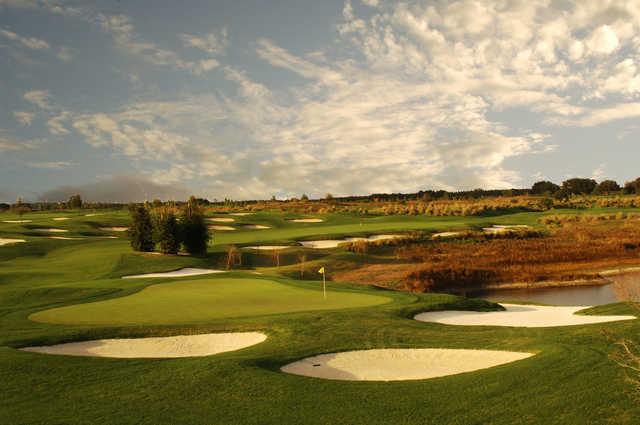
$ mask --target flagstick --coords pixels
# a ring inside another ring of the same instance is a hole
[[[323,275],[323,294],[325,300],[326,298],[326,282],[325,273],[321,274]]]

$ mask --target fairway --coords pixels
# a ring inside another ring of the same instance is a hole
[[[159,325],[200,323],[218,319],[307,311],[364,307],[382,304],[390,301],[388,297],[338,291],[328,291],[327,299],[323,299],[322,290],[307,289],[293,286],[266,279],[203,279],[172,283],[152,285],[133,295],[104,301],[69,306],[42,311],[31,315],[30,319],[34,321],[61,324],[106,325]]]

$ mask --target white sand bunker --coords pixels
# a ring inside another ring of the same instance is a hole
[[[233,222],[236,220],[232,218],[209,218],[208,220],[216,222]]]
[[[39,229],[37,230],[41,230],[52,233],[65,233],[69,231],[65,229],[53,228],[49,228],[47,229]]]
[[[266,335],[256,332],[247,332],[243,333],[230,333],[189,335],[166,337],[123,339],[107,339],[70,343],[48,346],[21,348],[25,351],[61,355],[124,358],[170,358],[206,356],[230,351],[234,351],[260,343],[266,340]]]
[[[463,232],[440,232],[432,235],[432,239],[447,238],[453,238],[459,236],[463,234]]]
[[[325,221],[323,219],[315,218],[309,218],[305,219],[293,219],[288,221],[299,223],[316,223]]]
[[[531,227],[527,225],[494,225],[488,228],[483,228],[483,232],[490,234],[498,234],[514,232],[524,229],[528,229]]]
[[[194,268],[182,268],[182,269],[166,272],[153,273],[136,275],[122,276],[123,279],[147,278],[166,277],[182,277],[193,276],[216,273],[223,273],[223,270],[206,269]]]
[[[221,231],[232,231],[236,230],[234,227],[221,225],[212,225],[208,226],[209,229]]]
[[[4,238],[0,238],[0,246],[12,244],[21,243],[23,243],[27,241],[23,239],[16,239]]]
[[[326,249],[335,248],[342,244],[352,242],[362,241],[371,242],[381,240],[387,240],[402,237],[401,235],[374,235],[367,238],[359,237],[351,237],[342,239],[334,240],[299,241],[301,245],[308,248],[321,249]]]
[[[530,353],[486,350],[448,349],[373,349],[320,355],[301,360],[284,366],[281,370],[287,373],[319,378],[341,380],[372,381],[393,381],[426,379],[451,375],[484,369],[512,362],[534,356]]]
[[[51,239],[60,240],[81,240],[85,238],[73,237],[72,237],[54,236],[50,236],[49,238]]]
[[[264,245],[262,246],[252,246],[244,247],[245,249],[264,250],[280,250],[290,248],[293,246],[283,245]]]
[[[116,226],[114,227],[101,227],[98,229],[105,231],[124,232],[128,230],[130,228],[126,227],[120,227]]]
[[[5,220],[2,222],[7,223],[15,224],[24,223],[29,223],[33,221],[31,220]]]
[[[256,230],[263,229],[268,229],[272,228],[269,226],[254,224],[246,224],[248,225],[244,225],[241,227],[248,229],[258,229]]]
[[[52,221],[63,221],[70,220],[70,218],[68,217],[57,217],[52,219],[54,220]]]
[[[229,215],[240,216],[247,216],[255,214],[256,213],[250,212],[238,212],[234,213],[230,213]]]
[[[636,319],[636,316],[608,316],[586,315],[575,315],[576,312],[590,307],[587,306],[548,306],[501,304],[507,311],[478,312],[472,311],[441,311],[427,312],[416,315],[415,319],[419,321],[453,325],[474,326],[499,326],[522,327],[546,327],[579,325]]]

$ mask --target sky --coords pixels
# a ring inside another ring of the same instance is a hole
[[[638,177],[640,118],[640,2],[636,0],[453,0],[447,1],[323,0],[103,1],[0,0],[0,201],[29,200],[61,200],[76,192],[91,200],[116,201],[180,198],[193,194],[211,199],[255,199],[299,197],[304,193],[312,197],[426,190],[526,187],[543,178],[558,182],[571,177],[610,178],[623,182]]]

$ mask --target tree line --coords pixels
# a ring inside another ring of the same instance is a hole
[[[588,178],[571,178],[558,185],[550,181],[539,181],[533,184],[531,190],[531,194],[538,195],[550,195],[560,199],[568,198],[572,195],[586,195],[590,194],[597,195],[624,194],[640,194],[640,178],[625,183],[624,186],[620,186],[615,180],[604,180],[598,183],[596,180]]]
[[[165,205],[155,207],[148,203],[131,205],[129,209],[132,221],[129,231],[130,242],[133,249],[140,252],[152,252],[157,248],[162,254],[177,254],[182,246],[187,253],[194,255],[205,255],[207,251],[207,245],[211,237],[205,219],[204,210],[193,195],[185,204],[178,208]]]

